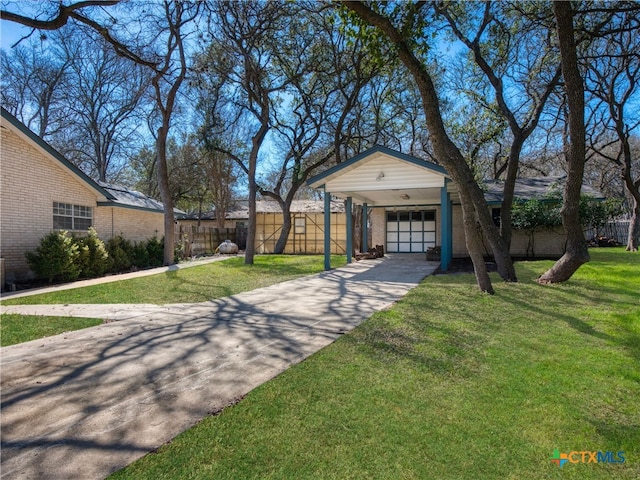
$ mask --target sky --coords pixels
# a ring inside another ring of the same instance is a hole
[[[0,47],[6,50],[10,48],[14,43],[24,36],[30,33],[31,29],[23,26],[14,22],[6,21],[2,20],[0,23]]]

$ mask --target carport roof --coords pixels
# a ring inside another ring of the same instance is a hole
[[[314,188],[324,187],[325,191],[340,198],[350,197],[357,203],[366,203],[372,206],[400,206],[431,205],[440,203],[442,187],[453,188],[446,171],[443,167],[427,161],[380,146],[376,146],[310,179],[307,183]]]

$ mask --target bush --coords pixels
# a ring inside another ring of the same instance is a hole
[[[147,240],[146,248],[148,255],[148,266],[153,267],[162,266],[164,262],[164,239],[160,240],[155,236]]]
[[[79,256],[80,276],[90,278],[101,276],[107,271],[110,265],[108,253],[103,242],[98,237],[96,230],[91,226],[86,237],[78,237],[75,240],[79,248]]]
[[[154,236],[146,241],[133,243],[121,236],[116,236],[105,243],[99,239],[95,229],[90,227],[85,237],[74,237],[65,231],[53,232],[42,238],[38,247],[35,252],[27,252],[25,255],[33,272],[40,278],[47,278],[49,282],[58,281],[72,281],[80,277],[89,278],[99,277],[107,273],[118,273],[130,271],[132,267],[143,268],[162,266],[163,262],[164,246],[163,241]]]
[[[78,245],[67,231],[52,232],[41,239],[39,245],[34,252],[26,252],[25,255],[31,269],[39,278],[46,278],[51,284],[54,280],[71,281],[76,279],[80,276],[81,270],[79,258],[80,254]]]
[[[114,273],[129,271],[133,265],[132,261],[134,256],[134,246],[132,242],[120,236],[116,236],[107,241],[106,246],[109,257],[108,271]]]
[[[133,246],[131,261],[132,265],[139,268],[144,268],[149,265],[149,254],[147,248],[146,242],[135,242]]]

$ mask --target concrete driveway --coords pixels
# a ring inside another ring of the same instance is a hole
[[[437,263],[424,261],[423,255],[394,255],[383,259],[363,261],[330,271],[206,303],[158,306],[148,305],[91,305],[3,307],[2,312],[87,316],[115,320],[102,325],[1,349],[2,374],[1,383],[2,446],[1,477],[9,479],[101,479],[165,443],[207,415],[235,402],[251,390],[330,343],[378,311],[395,302],[436,269]]]

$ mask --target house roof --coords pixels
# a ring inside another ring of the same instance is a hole
[[[116,206],[156,212],[164,212],[164,207],[163,203],[135,190],[131,190],[122,186],[110,184],[103,182],[96,182],[104,189],[111,194],[112,198],[109,202],[99,202],[99,206]],[[182,210],[174,208],[174,213],[179,214],[185,214]]]
[[[329,194],[343,198],[350,197],[357,203],[366,203],[371,206],[415,207],[419,205],[440,204],[442,188],[446,188],[454,203],[459,202],[456,184],[449,182],[449,177],[445,169],[432,163],[381,146],[377,146],[366,151],[311,178],[307,183],[314,188],[324,188]],[[516,180],[514,198],[527,199],[543,199],[562,192],[566,177],[554,177],[524,178]],[[503,197],[504,180],[485,180],[481,185],[485,193],[485,199],[488,204],[500,204]],[[581,192],[599,199],[604,199],[604,194],[584,184]]]
[[[548,177],[522,178],[516,180],[514,190],[514,198],[525,200],[538,199],[543,199],[552,197],[562,196],[564,185],[566,181],[566,176],[550,176]],[[481,186],[483,187],[485,199],[488,204],[498,204],[502,202],[503,195],[504,181],[500,180],[485,180]],[[604,195],[596,189],[587,185],[582,185],[582,193],[600,199],[605,199]]]
[[[440,202],[441,189],[445,187],[449,188],[449,176],[444,168],[431,162],[380,146],[376,146],[311,178],[307,183],[314,188],[321,188],[335,196],[342,198],[351,197],[355,203],[366,203],[371,206],[407,206],[435,204]],[[457,190],[452,186],[452,194]]]
[[[293,200],[290,209],[291,213],[320,213],[324,212],[324,202],[320,200]],[[235,207],[230,209],[224,217],[229,220],[243,220],[249,218],[248,201],[237,201]],[[278,202],[271,200],[264,200],[260,201],[256,201],[256,211],[259,213],[282,213],[282,210]],[[344,213],[344,201],[332,200],[331,205],[331,213]],[[215,220],[215,211],[203,213],[200,217],[201,220]],[[199,218],[197,214],[188,214],[181,217],[184,220],[195,219]]]

